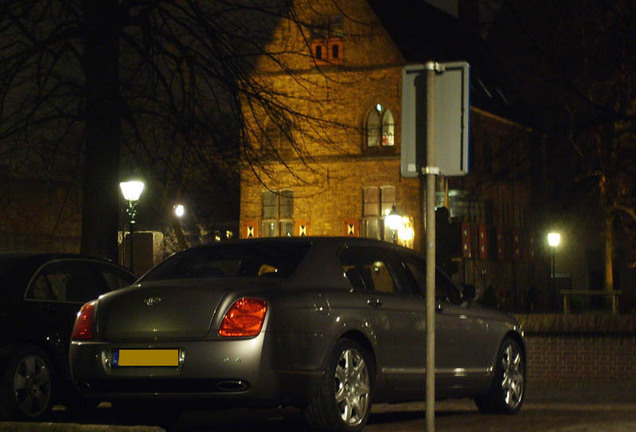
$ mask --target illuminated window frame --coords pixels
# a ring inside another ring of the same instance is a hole
[[[366,117],[365,128],[366,133],[365,138],[366,149],[391,148],[395,148],[395,124],[393,115],[389,109],[379,103],[369,111]]]

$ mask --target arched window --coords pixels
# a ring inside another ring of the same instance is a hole
[[[393,147],[395,142],[394,127],[394,121],[392,113],[381,104],[377,104],[369,113],[366,120],[366,144],[368,148],[389,147]]]

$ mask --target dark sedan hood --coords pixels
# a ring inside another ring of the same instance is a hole
[[[200,279],[157,282],[133,286],[111,293],[100,298],[97,312],[98,332],[107,339],[164,339],[179,338],[193,339],[205,337],[210,332],[210,327],[220,302],[230,290],[234,291],[242,285],[237,280],[219,279]]]

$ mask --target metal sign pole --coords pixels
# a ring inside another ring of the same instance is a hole
[[[435,256],[436,252],[435,225],[435,201],[436,175],[452,176],[467,175],[468,169],[469,88],[469,64],[465,62],[441,63],[430,61],[423,65],[408,65],[403,69],[402,80],[402,129],[401,174],[405,177],[419,177],[422,231],[420,248],[426,252],[426,432],[434,432],[435,406],[435,322],[437,307],[435,296]],[[440,148],[436,156],[436,143]],[[426,107],[422,102],[426,99]]]
[[[435,256],[436,252],[435,239],[435,182],[439,169],[435,168],[435,132],[434,127],[435,121],[434,117],[435,109],[435,76],[438,65],[434,62],[428,62],[425,66],[426,71],[427,93],[426,111],[427,115],[426,142],[427,166],[423,169],[426,176],[426,311],[426,411],[426,432],[435,432],[435,426],[435,290]]]

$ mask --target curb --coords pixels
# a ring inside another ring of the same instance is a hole
[[[0,431],[7,432],[166,432],[163,428],[156,426],[129,426],[107,425],[75,424],[76,423],[56,423],[44,422],[40,423],[32,422],[0,422]]]

